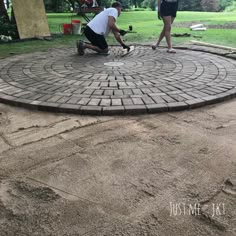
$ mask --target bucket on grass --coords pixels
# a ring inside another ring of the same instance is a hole
[[[79,20],[72,20],[72,24],[75,23],[75,24],[80,23],[82,22]]]
[[[81,33],[81,21],[79,20],[72,20],[72,31],[74,35],[80,35]]]
[[[73,30],[72,24],[63,24],[63,31],[64,35],[67,35],[72,34]]]

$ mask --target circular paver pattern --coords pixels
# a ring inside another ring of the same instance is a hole
[[[74,48],[66,49],[57,49],[51,51],[11,57],[0,61],[0,101],[43,110],[71,112],[86,114],[124,114],[181,110],[218,102],[236,95],[236,61],[212,54],[197,51],[183,50],[177,50],[176,54],[167,53],[165,48],[153,51],[149,46],[136,46],[135,50],[126,56],[122,56],[120,47],[112,47],[109,56],[99,55],[87,50],[84,56],[78,56]]]

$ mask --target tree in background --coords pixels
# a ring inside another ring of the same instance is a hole
[[[8,10],[10,7],[10,0],[6,0],[5,3],[6,1],[6,6]]]
[[[10,21],[5,5],[4,0],[0,0],[0,17],[2,22],[10,22]]]
[[[219,0],[201,0],[201,6],[203,11],[210,12],[215,12],[219,11],[220,7],[220,5]]]
[[[225,10],[228,12],[230,12],[235,11],[236,13],[236,0],[234,0],[231,5],[227,6]]]
[[[72,10],[77,6],[79,5],[83,5],[84,1],[82,0],[44,0],[45,7],[47,12],[64,12]],[[114,0],[97,0],[98,7],[99,6],[110,7],[113,1]],[[126,7],[128,1],[126,0],[121,0],[121,3],[124,3],[125,8]]]
[[[141,6],[144,8],[150,8],[152,10],[156,10],[157,5],[157,1],[155,0],[145,0],[143,1]]]
[[[110,7],[113,1],[111,0],[99,0],[98,3],[99,6],[102,6],[107,8]],[[125,1],[121,2],[123,1],[120,2],[122,3]]]
[[[236,0],[180,0],[179,3],[179,10],[182,11],[224,11],[226,7],[233,6],[231,5],[236,4]],[[44,0],[45,6],[47,11],[56,12],[64,12],[75,8],[76,4],[80,3],[83,0]],[[156,10],[157,0],[120,0],[124,8],[124,9],[136,7],[134,8],[140,8],[142,7],[147,8],[151,8],[152,10]],[[111,5],[115,0],[97,0],[97,2],[99,6],[110,7]]]
[[[201,11],[201,0],[183,0],[179,1],[179,10],[182,11]]]
[[[220,0],[219,3],[219,10],[222,11],[226,9],[228,7],[232,5],[233,5],[234,0]]]
[[[46,11],[51,12],[64,12],[65,8],[66,5],[64,0],[44,0],[44,4],[45,4]]]
[[[0,0],[0,35],[4,36],[2,39],[1,37],[0,42],[3,38],[3,41],[5,41],[5,37],[8,37],[12,39],[18,39],[19,37],[19,36],[13,12],[13,10],[11,14],[11,19],[9,18],[7,10],[5,6],[5,4],[4,0]],[[8,0],[8,3],[9,5],[6,5],[10,7],[10,2]],[[7,40],[8,42],[8,39]]]

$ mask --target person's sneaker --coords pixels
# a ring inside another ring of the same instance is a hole
[[[154,44],[151,46],[153,50],[157,50],[155,49],[159,46],[156,44]]]
[[[79,42],[78,40],[76,44],[77,46],[78,54],[82,56],[83,54],[84,56],[84,43],[81,39]]]
[[[172,48],[171,48],[167,50],[167,53],[172,53],[173,54],[177,52]]]

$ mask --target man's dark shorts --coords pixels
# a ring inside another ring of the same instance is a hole
[[[167,16],[176,17],[176,13],[178,8],[178,2],[167,2],[164,0],[163,1],[161,4],[160,10],[161,16],[165,16],[163,17]]]
[[[102,35],[96,34],[93,30],[92,31],[90,27],[86,26],[85,31],[84,29],[84,33],[86,37],[92,44],[93,45],[98,47],[103,50],[104,50],[108,48],[108,45],[106,41],[104,36]]]

